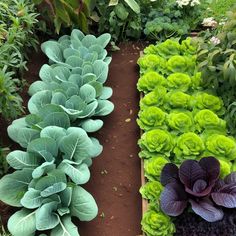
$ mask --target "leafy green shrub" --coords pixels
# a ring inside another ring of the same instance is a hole
[[[37,22],[36,18],[37,16],[34,9],[34,5],[29,0],[8,0],[0,3],[0,92],[1,96],[0,103],[0,112],[5,119],[15,118],[23,112],[22,101],[20,97],[17,93],[19,90],[20,80],[15,78],[19,77],[21,72],[26,69],[26,63],[25,59],[27,56],[27,49],[33,46],[36,50],[37,43],[37,39],[34,34],[35,25]]]
[[[236,98],[235,94],[236,82],[235,84],[236,78],[235,76],[236,72],[236,65],[235,61],[236,55],[236,45],[235,47],[236,32],[235,28],[236,24],[236,6],[231,8],[227,15],[227,20],[223,26],[218,28],[218,32],[214,38],[208,38],[200,40],[198,54],[198,65],[199,69],[202,73],[203,81],[204,86],[210,87],[217,95],[221,97],[224,103],[226,110],[225,117],[229,131],[231,135],[235,135],[236,120],[235,117],[235,102]],[[215,43],[215,40],[219,42]]]
[[[22,101],[21,97],[18,95],[16,86],[19,82],[19,80],[13,78],[14,74],[14,72],[7,72],[7,68],[6,66],[1,69],[0,70],[0,95],[1,93],[0,102],[0,113],[7,119],[11,118],[16,117],[23,112]]]
[[[107,78],[108,68],[111,58],[106,57],[107,53],[104,48],[110,40],[110,35],[106,34],[96,38],[91,35],[85,36],[80,30],[73,30],[71,36],[63,36],[57,41],[49,41],[42,44],[42,49],[49,58],[49,64],[43,65],[40,71],[40,77],[43,81],[37,81],[30,86],[29,92],[32,96],[28,104],[30,114],[25,117],[15,120],[8,128],[8,133],[11,138],[22,146],[25,150],[15,150],[7,155],[7,162],[16,171],[3,177],[0,181],[0,200],[7,204],[21,209],[12,215],[8,222],[8,230],[15,236],[34,235],[36,231],[52,230],[50,235],[79,235],[77,228],[72,222],[72,217],[76,217],[82,221],[90,221],[98,214],[98,207],[92,195],[79,185],[87,183],[90,178],[89,167],[92,163],[92,159],[100,154],[103,148],[97,139],[88,136],[87,132],[94,132],[101,128],[104,122],[89,117],[108,115],[115,106],[107,100],[112,94],[112,89],[103,85]]]
[[[143,198],[147,199],[151,201],[158,201],[160,197],[161,193],[163,189],[163,188],[162,184],[158,181],[151,181],[153,182],[149,182],[145,184],[145,185],[140,188],[140,192]]]

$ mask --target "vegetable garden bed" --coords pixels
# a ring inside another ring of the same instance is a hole
[[[103,119],[105,124],[101,131],[94,136],[99,139],[104,148],[102,155],[95,160],[91,168],[92,175],[89,183],[84,186],[94,197],[98,203],[99,209],[98,217],[94,220],[90,222],[76,222],[81,235],[86,235],[93,236],[97,235],[102,236],[116,236],[121,235],[128,236],[141,234],[140,224],[142,212],[141,205],[141,197],[138,192],[141,184],[140,177],[140,160],[137,158],[138,148],[136,144],[139,137],[139,128],[137,127],[136,120],[138,108],[139,95],[136,89],[136,85],[138,78],[138,68],[136,64],[140,52],[144,47],[142,43],[124,43],[120,45],[121,50],[112,53],[112,60],[109,71],[109,77],[107,81],[107,86],[113,87],[113,95],[111,100],[115,105],[115,109],[111,115]],[[31,55],[28,66],[29,70],[24,76],[28,83],[30,84],[39,79],[38,75],[40,68],[47,60],[42,52]],[[13,143],[8,137],[6,130],[7,126],[6,122],[1,121],[0,132],[3,137],[4,145],[15,149],[19,146]],[[15,211],[10,207],[2,205],[1,212],[2,219],[5,226],[9,217]],[[22,95],[25,107],[30,97],[27,93],[28,85],[23,91]]]

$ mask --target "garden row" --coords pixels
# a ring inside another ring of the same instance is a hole
[[[235,172],[236,143],[235,139],[227,134],[226,121],[224,120],[225,108],[222,99],[216,95],[215,91],[209,87],[206,90],[203,86],[202,74],[198,72],[197,49],[189,38],[180,43],[176,40],[168,40],[155,46],[151,45],[144,50],[144,55],[138,61],[141,76],[137,84],[138,90],[145,95],[140,102],[140,110],[137,122],[141,129],[145,131],[138,143],[141,149],[139,156],[144,159],[144,172],[148,182],[140,188],[141,195],[149,201],[149,210],[143,214],[142,229],[148,236],[161,235],[174,235],[175,227],[169,216],[177,216],[183,213],[189,201],[194,212],[208,222],[214,222],[223,218],[223,207],[230,208],[236,207],[233,188],[236,184],[235,177]],[[225,178],[225,182],[219,179]]]
[[[49,63],[42,66],[39,74],[41,79],[30,86],[29,92],[32,97],[27,104],[30,114],[23,118],[15,120],[8,128],[8,135],[25,150],[16,150],[9,153],[7,157],[7,162],[16,171],[3,177],[0,181],[0,200],[7,204],[21,209],[12,215],[8,222],[8,229],[13,236],[26,236],[35,235],[36,231],[52,230],[50,235],[79,235],[77,228],[71,221],[71,217],[76,217],[83,221],[90,221],[98,214],[98,207],[92,195],[79,185],[89,182],[90,176],[89,167],[92,163],[92,159],[98,156],[102,151],[102,147],[97,139],[89,137],[87,133],[95,132],[103,126],[103,121],[95,117],[109,115],[115,107],[108,99],[112,96],[112,89],[103,85],[108,75],[108,69],[111,58],[107,56],[105,48],[110,40],[110,34],[104,34],[97,38],[91,35],[84,35],[80,30],[73,30],[70,36],[65,35],[57,41],[48,41],[42,44],[42,49],[49,59]]]

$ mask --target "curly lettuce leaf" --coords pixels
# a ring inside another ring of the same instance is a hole
[[[210,130],[210,129],[214,130],[218,130],[224,132],[222,133],[226,133],[226,121],[225,121],[221,119],[212,111],[208,109],[203,109],[196,113],[196,114],[194,117],[194,121],[196,126],[196,130],[199,132],[201,132],[205,130]]]
[[[190,74],[188,75],[193,75],[196,69],[196,56],[187,56],[175,55],[168,60],[166,64],[169,74],[178,72],[183,73]]]
[[[137,119],[137,122],[140,128],[143,130],[147,131],[152,129],[161,128],[165,128],[166,113],[161,110],[162,109],[152,106],[151,107],[147,107],[140,111],[139,114],[139,119]]]
[[[169,89],[172,90],[179,90],[183,92],[189,91],[188,90],[191,84],[191,79],[187,74],[181,73],[173,73],[167,77],[167,84]]]
[[[141,223],[143,232],[148,236],[170,236],[174,235],[175,231],[175,225],[171,222],[171,218],[163,213],[152,210],[148,210],[148,211],[144,213]]]
[[[196,109],[200,109],[200,110],[204,109],[208,109],[218,114],[219,115],[223,115],[225,111],[224,110],[223,103],[222,99],[218,97],[205,92],[199,92],[194,95],[195,104],[194,104]]]
[[[167,121],[169,128],[178,134],[178,133],[182,133],[190,131],[194,131],[195,129],[192,114],[191,116],[191,112],[185,111],[173,110],[167,117]]]
[[[163,188],[162,184],[158,181],[150,181],[152,182],[147,182],[145,185],[140,188],[140,190],[139,190],[143,198],[147,199],[153,202],[154,200],[155,202],[159,200],[161,193],[163,189]]]
[[[174,140],[171,134],[167,131],[159,129],[154,129],[143,134],[138,142],[139,145],[142,151],[139,154],[140,157],[145,158],[149,158],[154,155],[161,154],[165,155],[166,156],[170,156],[170,154],[174,147]]]
[[[165,95],[164,100],[164,106],[167,110],[178,109],[184,109],[188,110],[192,109],[192,100],[193,100],[192,96],[186,93],[179,91],[174,91],[176,90],[169,92]]]
[[[176,161],[179,162],[177,161],[181,162],[186,159],[195,159],[200,156],[205,149],[204,143],[202,139],[196,134],[192,132],[188,132],[181,135],[177,140],[176,147],[175,145],[174,152],[176,156]]]
[[[167,90],[166,88],[162,86],[158,86],[156,89],[151,92],[150,92],[143,97],[140,101],[140,106],[141,110],[145,109],[145,107],[154,106],[162,106],[163,102],[164,102],[165,96],[167,92]]]
[[[144,164],[145,176],[148,180],[153,181],[160,181],[160,178],[163,167],[170,162],[163,156],[158,155],[160,156],[155,156],[150,159],[146,160],[145,160]]]
[[[142,92],[147,93],[154,90],[157,86],[165,86],[166,84],[166,79],[161,75],[154,71],[150,71],[141,76],[137,84],[137,86],[138,90]]]
[[[140,70],[141,74],[146,73],[144,72],[151,71],[162,72],[162,73],[166,71],[166,60],[161,57],[157,55],[152,54],[148,54],[141,57],[139,58],[137,63],[140,67]]]
[[[234,138],[232,137],[228,137],[224,135],[218,134],[214,134],[209,136],[208,136],[206,140],[206,150],[204,154],[207,155],[211,155],[219,158],[223,158],[230,161],[231,160],[235,160],[236,158],[236,142]]]

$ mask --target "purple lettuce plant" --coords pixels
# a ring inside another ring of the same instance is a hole
[[[215,157],[203,157],[200,161],[192,160],[187,160],[183,162],[179,168],[175,164],[169,163],[164,166],[161,175],[161,183],[165,187],[161,195],[160,203],[162,211],[168,215],[173,216],[177,216],[183,213],[183,212],[187,207],[190,202],[193,211],[204,219],[209,222],[214,222],[222,219],[224,215],[223,211],[223,207],[230,208],[236,208],[236,172],[232,172],[223,179],[219,179],[220,173],[220,163]]]

